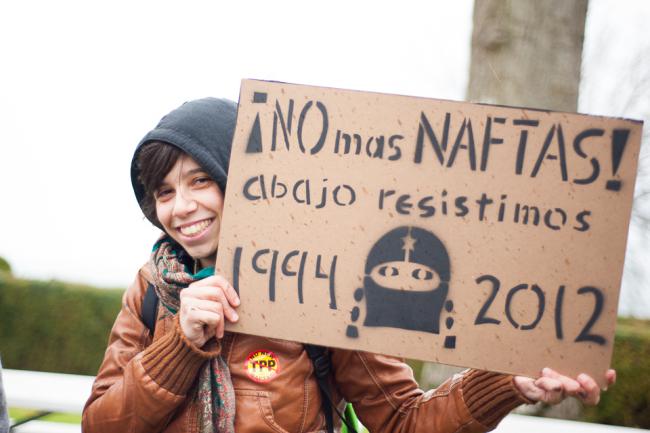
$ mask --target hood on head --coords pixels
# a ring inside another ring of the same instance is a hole
[[[221,189],[225,193],[231,146],[236,122],[237,110],[237,104],[229,100],[210,97],[191,101],[185,103],[162,118],[156,127],[144,136],[137,146],[131,162],[131,180],[136,198],[141,207],[145,192],[144,187],[139,180],[139,170],[137,163],[139,153],[143,145],[153,141],[159,141],[174,145],[193,158],[217,183]],[[158,222],[150,221],[159,227]]]

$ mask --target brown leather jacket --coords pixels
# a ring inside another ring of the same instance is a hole
[[[325,430],[319,390],[313,372],[313,366],[302,344],[288,341],[231,333],[225,335],[216,351],[206,352],[196,348],[186,341],[172,316],[165,316],[161,307],[153,339],[140,318],[142,301],[150,278],[144,267],[123,297],[123,305],[113,327],[104,359],[83,412],[82,429],[87,433],[142,432],[197,432],[198,407],[194,402],[195,380],[202,363],[220,351],[229,366],[236,395],[236,433],[252,433],[321,432]],[[359,418],[372,433],[423,432],[481,432],[494,428],[501,418],[526,399],[514,387],[511,376],[475,370],[456,375],[438,388],[425,392],[419,389],[410,368],[400,360],[370,353],[330,348],[332,363],[332,389],[335,400],[352,402]],[[279,372],[271,381],[263,383],[252,380],[246,372],[247,356],[258,350],[272,351],[277,357],[280,365]]]

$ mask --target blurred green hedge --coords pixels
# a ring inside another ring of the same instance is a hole
[[[650,429],[650,321],[625,318],[619,318],[617,325],[612,365],[617,371],[617,384],[603,394],[599,406],[585,408],[584,419],[588,421],[607,424]]]
[[[8,261],[2,257],[0,257],[0,272],[3,272],[11,274],[11,267]]]
[[[56,281],[41,281],[18,279],[5,272],[0,272],[0,351],[4,368],[95,375],[103,357],[112,324],[120,308],[123,290],[98,289],[88,286],[70,284]],[[618,377],[617,384],[602,396],[601,402],[597,407],[584,409],[583,419],[587,421],[650,429],[650,321],[619,318],[616,335],[612,365],[617,371]],[[422,362],[410,361],[418,379],[422,368]]]
[[[107,343],[110,330],[120,308],[123,290],[107,290],[55,281],[41,281],[18,279],[4,273],[0,273],[0,351],[4,368],[95,375],[101,362]]]

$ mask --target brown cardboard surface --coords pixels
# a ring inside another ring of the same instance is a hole
[[[234,284],[241,297],[240,322],[227,328],[232,331],[533,376],[546,365],[573,376],[586,371],[602,383],[611,359],[618,298],[643,123],[629,120],[250,80],[243,80],[231,160],[216,270]]]

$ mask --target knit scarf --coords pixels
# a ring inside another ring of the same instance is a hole
[[[220,355],[203,365],[200,369],[197,393],[195,397],[199,406],[199,424],[201,433],[234,433],[235,401],[234,389],[227,364]],[[149,264],[152,272],[156,292],[162,304],[173,316],[180,310],[180,292],[191,283],[214,274],[214,267],[206,268],[195,274],[191,273],[188,266],[182,263],[181,255],[186,254],[179,245],[168,236],[163,236],[154,246]]]

